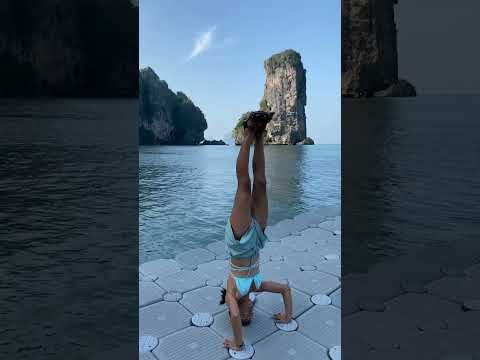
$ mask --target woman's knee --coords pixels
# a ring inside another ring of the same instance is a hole
[[[246,195],[247,193],[249,197],[250,196],[251,188],[251,182],[249,176],[238,177],[238,185],[237,187],[239,192]]]
[[[267,181],[265,176],[255,176],[254,179],[254,185],[256,188],[266,190]]]

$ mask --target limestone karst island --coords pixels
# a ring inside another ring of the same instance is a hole
[[[205,140],[204,133],[208,126],[207,121],[202,111],[182,92],[174,93],[165,81],[161,80],[151,67],[140,69],[139,79],[140,93],[139,145],[196,145],[201,144],[224,145],[222,140]],[[259,103],[260,110],[275,112],[275,116],[267,127],[266,143],[291,145],[298,144],[313,144],[313,140],[307,137],[307,133],[305,109],[307,97],[306,92],[306,71],[303,66],[300,54],[290,49],[272,56],[264,62],[264,66],[266,77],[263,97]],[[232,133],[235,144],[241,144],[243,135],[242,127],[238,125],[248,111],[240,117]]]
[[[342,7],[342,96],[355,98],[375,96],[382,97],[401,97],[416,96],[416,90],[414,86],[404,79],[399,79],[398,72],[397,30],[395,22],[394,11],[397,0],[384,0],[380,1],[362,0],[342,0]]]

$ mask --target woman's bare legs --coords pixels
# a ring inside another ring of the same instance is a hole
[[[261,226],[263,230],[266,228],[268,216],[268,203],[266,187],[265,162],[264,151],[264,141],[263,132],[259,131],[255,137],[255,145],[252,165],[254,178],[252,197],[253,202],[251,211],[252,215]]]
[[[234,235],[238,240],[247,231],[250,225],[252,216],[251,213],[252,200],[251,189],[251,184],[248,170],[249,162],[250,147],[254,140],[254,134],[250,129],[246,128],[243,144],[241,146],[237,159],[236,165],[237,187],[234,203],[230,218],[230,221]]]

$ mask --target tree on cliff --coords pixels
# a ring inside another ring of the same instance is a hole
[[[207,128],[207,122],[202,111],[182,92],[175,93],[169,89],[168,84],[159,78],[155,72],[149,67],[140,70],[139,92],[140,96],[139,141],[140,145],[165,144],[190,145],[198,145],[204,138],[204,132]]]

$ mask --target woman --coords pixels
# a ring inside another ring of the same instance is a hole
[[[282,294],[286,312],[273,315],[273,319],[281,323],[289,323],[292,317],[292,299],[289,285],[263,280],[259,268],[259,250],[264,247],[267,237],[264,232],[267,224],[268,206],[266,186],[264,150],[264,134],[267,123],[272,119],[273,113],[258,111],[249,114],[244,124],[244,139],[239,152],[236,164],[236,172],[238,184],[232,211],[226,226],[225,239],[230,255],[230,264],[231,268],[227,283],[227,288],[223,290],[223,296],[222,303],[227,302],[234,338],[224,340],[224,346],[236,350],[242,350],[244,344],[242,334],[242,321],[238,303],[244,303],[250,292],[270,292]],[[252,167],[254,176],[252,189],[248,170],[250,149],[251,143],[255,143]]]

